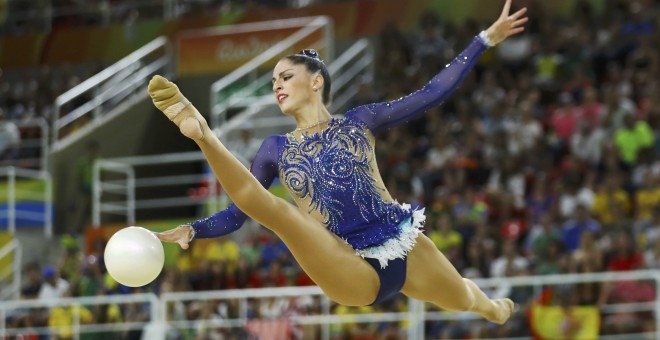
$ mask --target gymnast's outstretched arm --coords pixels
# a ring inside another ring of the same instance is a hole
[[[197,238],[209,238],[222,236],[235,231],[240,228],[248,216],[237,207],[233,202],[229,207],[207,218],[195,221],[189,224],[194,230],[194,236]],[[278,136],[270,136],[264,140],[253,161],[250,170],[252,174],[264,188],[269,188],[277,175],[278,170],[277,165]]]
[[[482,54],[489,46],[493,46],[500,42],[510,35],[518,33],[524,29],[520,26],[528,20],[523,16],[527,9],[522,9],[509,16],[506,22],[500,21],[475,37],[471,43],[448,65],[421,89],[402,98],[393,101],[368,104],[350,110],[346,115],[354,117],[365,123],[368,128],[375,134],[386,129],[405,123],[420,116],[424,112],[431,108],[439,105],[449,97],[459,86],[473,68]],[[503,24],[511,26],[503,28]]]
[[[206,218],[195,221],[164,232],[156,233],[157,237],[162,241],[179,243],[183,249],[187,249],[190,241],[194,238],[211,238],[226,235],[239,229],[244,223],[248,216],[236,206],[233,202],[227,208],[212,215]],[[260,148],[257,152],[250,168],[252,174],[264,188],[269,188],[277,175],[277,160],[278,140],[276,136],[270,136],[264,140]]]

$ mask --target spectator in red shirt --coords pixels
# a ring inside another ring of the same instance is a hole
[[[566,144],[569,141],[575,130],[578,119],[582,116],[581,109],[575,105],[571,93],[563,92],[559,98],[561,106],[553,111],[550,118],[550,124],[555,135]]]
[[[611,253],[607,261],[607,269],[610,271],[626,271],[638,269],[643,266],[643,259],[641,253],[635,249],[629,234],[625,232],[620,232],[615,236]]]

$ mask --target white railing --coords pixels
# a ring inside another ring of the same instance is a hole
[[[343,110],[347,109],[346,105],[358,92],[360,84],[355,81],[362,77],[362,81],[372,81],[374,78],[374,52],[371,45],[367,39],[361,39],[356,42],[335,61],[328,66],[329,73],[332,77],[332,102],[329,108],[330,112],[338,113]]]
[[[322,17],[280,20],[270,23],[260,23],[265,30],[270,29],[269,25],[277,25],[277,27],[299,26],[303,22],[304,26],[283,40],[269,48],[242,66],[212,84],[210,91],[210,123],[212,128],[216,128],[222,125],[227,119],[226,113],[229,108],[236,107],[245,107],[254,102],[253,96],[265,85],[269,87],[271,75],[270,70],[266,70],[263,66],[293,47],[301,41],[320,31],[322,35],[321,40],[310,45],[317,49],[323,49],[327,55],[323,57],[328,61],[334,60],[334,42],[332,22],[328,17]],[[246,83],[244,87],[236,89],[242,83]]]
[[[208,196],[203,198],[190,197],[184,190],[179,194],[154,198],[138,199],[135,192],[140,188],[149,188],[154,190],[175,186],[194,187],[205,181],[209,183],[216,183],[215,178],[211,172],[202,172],[194,174],[171,175],[158,177],[146,175],[136,177],[137,168],[157,165],[161,167],[173,164],[189,163],[204,168],[206,162],[202,152],[185,152],[173,154],[119,158],[107,160],[97,160],[93,165],[92,211],[93,225],[98,228],[102,223],[104,214],[125,216],[128,224],[135,223],[137,209],[157,209],[186,206],[202,205],[210,200],[209,204],[213,207],[217,208],[215,185],[210,186]],[[112,200],[106,197],[106,194],[122,197]],[[117,179],[116,173],[124,178]],[[113,176],[109,179],[104,178]]]
[[[153,336],[174,330],[194,330],[199,326],[214,329],[246,328],[253,321],[264,321],[251,317],[254,305],[249,302],[257,300],[282,299],[289,302],[301,299],[318,303],[314,312],[298,313],[288,316],[282,316],[283,320],[294,325],[318,325],[322,339],[330,339],[330,324],[371,323],[407,321],[408,326],[405,330],[408,339],[423,339],[426,334],[425,324],[429,321],[438,320],[483,320],[475,314],[429,311],[428,304],[411,299],[407,300],[407,310],[394,312],[388,311],[377,313],[361,314],[353,310],[340,315],[333,313],[334,303],[327,298],[318,287],[285,287],[256,289],[165,293],[158,297],[152,294],[71,298],[48,301],[8,301],[0,304],[0,336],[14,335],[26,330],[7,327],[7,319],[14,311],[60,306],[99,305],[137,303],[149,303],[149,327]],[[597,283],[631,281],[653,281],[656,294],[660,291],[660,272],[656,270],[643,270],[641,271],[594,273],[488,279],[474,280],[482,289],[521,286],[533,287],[536,292],[551,286],[584,283]],[[172,318],[167,313],[174,304],[187,305],[194,303],[202,306],[208,303],[226,303],[233,301],[230,305],[237,309],[234,317],[220,317],[189,319],[185,314],[182,318]],[[653,331],[645,334],[634,334],[648,338],[660,338],[660,299],[645,302],[606,304],[599,310],[602,315],[622,313],[652,312],[655,319],[656,327]],[[82,333],[102,330],[113,331],[123,330],[129,327],[144,327],[146,323],[128,324],[95,324],[81,325],[79,320],[73,320],[73,328],[75,339]],[[30,329],[41,334],[46,334],[55,330],[47,328]],[[538,298],[538,294],[534,294],[529,301],[517,301],[525,308],[531,300]],[[526,310],[517,312],[518,317],[526,317]],[[630,338],[631,334],[616,334],[621,338]],[[603,334],[600,338],[610,338],[609,334]],[[439,283],[440,290],[443,283]]]
[[[7,258],[11,256],[11,264],[6,268],[0,267],[0,301],[3,301],[11,299],[19,299],[20,294],[21,282],[22,247],[19,241],[13,238],[11,241],[0,249],[0,260]],[[7,280],[11,277],[11,281]]]
[[[146,332],[150,329],[150,325],[158,323],[161,319],[158,298],[152,293],[137,294],[68,298],[44,300],[23,300],[3,301],[0,305],[0,338],[13,338],[27,334],[53,336],[59,331],[68,331],[72,333],[74,339],[80,339],[80,334],[102,332],[115,332],[119,333],[131,330],[142,330]],[[125,320],[119,324],[115,323],[100,324],[86,323],[81,318],[80,308],[94,309],[85,307],[91,307],[109,305],[117,305],[124,307],[131,306],[137,313],[144,308],[143,304],[148,304],[148,308],[141,316],[146,317],[146,321],[140,320]],[[41,327],[24,327],[19,328],[7,326],[8,322],[18,315],[25,315],[45,309],[50,310],[59,307],[72,307],[70,326],[63,326],[58,328],[45,326]],[[155,332],[142,339],[162,339],[165,337],[157,336]],[[122,338],[118,334],[117,338]]]
[[[4,167],[0,169],[0,177],[7,177],[7,209],[0,209],[0,219],[7,219],[8,231],[13,235],[16,231],[16,220],[19,218],[34,221],[35,225],[42,225],[44,228],[44,232],[47,237],[52,237],[52,180],[50,174],[45,171],[40,171],[15,167]],[[43,184],[43,190],[25,190],[18,188],[17,183],[20,178],[39,181]],[[33,201],[42,202],[44,206],[42,213],[21,209],[16,204],[23,201]]]
[[[144,90],[151,76],[155,74],[161,74],[168,77],[171,73],[171,67],[172,53],[169,41],[164,37],[159,37],[107,68],[57,97],[54,104],[52,128],[52,141],[56,150],[58,146],[58,142],[75,137],[74,123],[81,125],[92,123],[99,124],[104,118],[104,114],[110,111],[131,95]]]

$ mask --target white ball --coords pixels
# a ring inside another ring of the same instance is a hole
[[[130,226],[118,231],[111,237],[106,246],[104,254],[106,267],[110,275],[118,282],[126,286],[133,287],[138,287],[143,286],[151,282],[158,276],[162,269],[164,264],[164,252],[163,247],[159,239],[150,231],[141,227]]]

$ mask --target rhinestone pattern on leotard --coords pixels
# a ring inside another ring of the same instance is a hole
[[[380,245],[389,238],[398,235],[397,225],[405,218],[412,215],[394,202],[385,202],[380,194],[385,190],[376,185],[376,181],[371,175],[373,171],[371,165],[374,155],[373,149],[367,136],[364,124],[357,119],[332,119],[323,131],[297,139],[289,134],[280,161],[280,171],[282,180],[299,199],[310,199],[310,212],[317,211],[322,215],[329,230],[344,239],[356,249]]]

